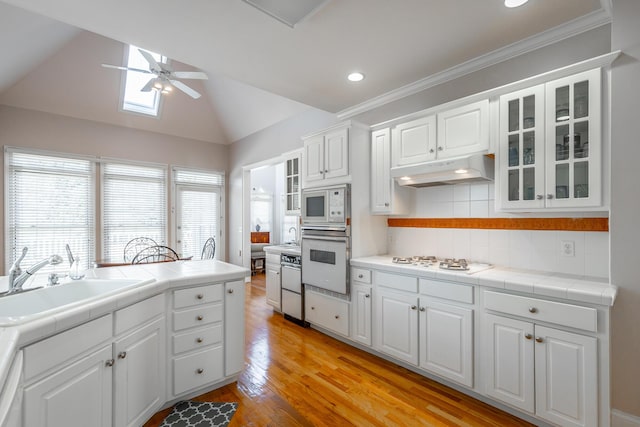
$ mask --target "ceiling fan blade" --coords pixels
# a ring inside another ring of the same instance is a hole
[[[207,80],[208,76],[203,72],[180,71],[179,71],[175,71],[171,73],[174,77],[178,78],[187,79],[196,79]]]
[[[201,98],[201,94],[189,87],[183,83],[177,80],[170,80],[171,84],[178,89],[195,99]]]
[[[119,66],[107,64],[101,64],[102,66],[106,68],[111,68],[126,71],[132,71],[144,73],[148,74],[152,74],[152,72],[148,70],[134,68],[130,68],[122,66]]]
[[[141,54],[146,60],[149,64],[152,71],[154,70],[161,71],[163,70],[162,66],[156,61],[150,53],[141,49],[138,49]]]
[[[156,78],[154,77],[152,77],[145,85],[141,90],[143,92],[150,92],[153,88],[154,82],[155,84]]]

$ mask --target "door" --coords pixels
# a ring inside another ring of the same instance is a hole
[[[165,401],[164,391],[166,387],[165,362],[165,318],[162,317],[114,343],[115,363],[114,389],[115,407],[114,415],[116,427],[121,426],[132,427],[142,425]]]
[[[598,383],[597,338],[585,336],[536,325],[535,330],[536,339],[535,350],[536,394],[536,414],[542,418],[559,425],[568,426],[598,426]]]
[[[60,369],[52,375],[25,388],[24,395],[24,427],[80,427],[93,426],[108,427],[112,425],[112,386],[113,382],[112,355],[112,349],[110,345],[67,366]]]
[[[436,374],[469,387],[473,387],[473,310],[466,308],[429,300],[423,302],[421,297],[420,315],[420,366]]]
[[[372,309],[371,286],[353,285],[351,293],[353,311],[352,320],[352,338],[361,343],[370,346],[372,345]]]
[[[486,371],[486,391],[487,395],[530,413],[534,413],[534,342],[533,337],[534,329],[533,324],[500,316],[485,314],[485,338],[487,345],[483,367]]]
[[[487,151],[489,147],[489,100],[483,100],[478,102],[467,105],[442,112],[437,115],[437,158],[441,159],[454,157]]]
[[[498,150],[500,198],[502,207],[506,209],[511,208],[543,208],[545,204],[545,185],[544,104],[544,85],[540,85],[500,97],[500,141]]]
[[[281,292],[280,265],[266,263],[266,298],[267,304],[273,306],[276,310],[281,311]]]
[[[348,156],[348,129],[341,129],[326,134],[325,139],[325,154],[324,179],[346,176],[349,174]]]
[[[418,364],[418,299],[416,295],[389,291],[378,287],[375,294],[376,304],[376,324],[375,349],[417,366]]]
[[[244,302],[245,298],[243,281],[225,282],[225,303],[224,307],[225,313],[224,317],[225,339],[224,345],[225,357],[225,376],[235,375],[243,369],[244,365],[244,328],[239,328],[238,325],[244,325]]]
[[[436,159],[436,120],[435,116],[428,116],[397,125],[393,128],[392,143],[392,167],[416,164]]]
[[[215,258],[221,259],[222,238],[221,225],[222,213],[220,192],[217,188],[183,185],[176,185],[176,249],[181,258],[193,257],[193,259],[201,259],[202,250],[205,242],[209,237],[214,237],[216,245]]]
[[[372,132],[371,137],[372,148],[371,155],[371,209],[372,213],[386,213],[391,211],[391,193],[393,183],[390,176],[390,169],[391,163],[390,154],[390,130],[388,128]]]
[[[304,155],[303,157],[305,166],[304,171],[305,181],[318,181],[324,179],[325,162],[324,157],[324,135],[319,135],[305,140],[304,145]]]
[[[347,294],[347,273],[348,245],[349,237],[344,237],[302,236],[302,251],[302,283],[314,286],[324,289],[343,294]]]

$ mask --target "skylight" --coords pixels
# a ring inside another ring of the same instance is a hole
[[[152,90],[148,92],[142,92],[141,90],[154,75],[146,73],[128,70],[125,77],[124,90],[122,96],[122,110],[158,117],[161,94],[156,90]],[[127,67],[144,70],[149,70],[149,64],[140,53],[136,46],[130,44],[128,54]],[[166,62],[167,58],[153,52],[148,52],[159,62]]]

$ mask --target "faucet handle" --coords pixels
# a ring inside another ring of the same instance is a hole
[[[24,247],[20,256],[15,260],[10,269],[11,272],[14,272],[14,274],[19,274],[21,271],[20,264],[25,257],[28,251],[28,247]]]

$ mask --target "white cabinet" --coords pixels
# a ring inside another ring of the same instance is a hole
[[[374,348],[377,350],[414,365],[418,365],[418,299],[417,294],[389,290],[378,286],[375,291],[375,310],[376,316],[374,338]]]
[[[301,187],[300,178],[301,154],[298,152],[285,160],[285,168],[285,215],[300,215],[301,206],[300,203],[300,193]]]
[[[436,118],[433,114],[432,116],[424,117],[399,124],[394,127],[392,136],[393,140],[392,165],[395,167],[416,164],[436,159]]]
[[[351,325],[351,338],[360,343],[368,346],[372,346],[372,299],[371,270],[356,268],[351,268],[351,276],[352,281],[351,292],[351,306],[352,310]]]
[[[601,69],[595,69],[505,95],[500,97],[500,141],[497,156],[499,171],[498,208],[505,210],[519,210],[592,207],[600,206],[602,198],[601,141]]]
[[[244,328],[238,328],[238,325],[242,325],[244,321],[244,304],[245,300],[244,285],[243,281],[229,282],[225,284],[225,300],[224,304],[225,314],[224,322],[225,338],[225,376],[230,376],[238,373],[244,368]]]
[[[349,150],[348,127],[338,127],[320,134],[313,135],[304,139],[304,176],[305,184],[314,185],[314,182],[323,181],[334,178],[349,176]]]
[[[469,104],[442,112],[437,114],[437,158],[442,159],[456,157],[468,154],[486,152],[489,148],[489,100],[482,100],[477,102]]]
[[[267,253],[266,258],[266,302],[280,312],[281,308],[282,291],[281,290],[281,274],[280,255],[273,253]]]
[[[407,200],[407,189],[403,188],[399,188],[390,175],[391,161],[391,133],[389,127],[371,132],[371,213],[387,215],[392,214],[397,215],[406,213],[408,211]]]
[[[309,290],[305,290],[305,321],[331,331],[347,337],[349,336],[349,304],[347,301],[333,297],[329,295],[322,294]]]
[[[531,320],[522,320],[486,313],[484,317],[484,339],[488,344],[485,350],[485,367],[486,394],[492,397],[551,422],[563,426],[598,426],[598,359],[597,338],[541,325]],[[574,318],[584,311],[594,309],[564,304],[565,308],[540,299],[538,304],[532,298],[527,298],[529,305],[523,312],[522,318],[534,318],[538,316],[539,321],[552,322],[556,319],[561,319],[554,310],[567,310],[564,317],[569,321],[578,321],[577,326],[587,324]],[[523,298],[506,294],[485,292],[490,310],[503,311],[508,314],[514,314]],[[557,322],[562,325],[562,320]]]

